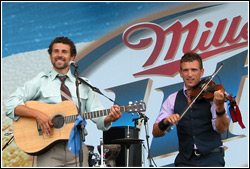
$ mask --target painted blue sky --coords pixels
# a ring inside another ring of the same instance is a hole
[[[166,2],[2,2],[2,57],[6,57],[10,55],[33,50],[47,48],[53,39],[58,36],[66,36],[73,40],[76,43],[93,41],[123,25],[139,18],[172,6],[177,4],[176,2],[172,3]]]

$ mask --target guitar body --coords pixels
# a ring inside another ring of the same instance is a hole
[[[13,121],[14,137],[16,143],[20,149],[29,154],[34,155],[38,155],[46,151],[57,142],[61,140],[68,140],[70,135],[71,130],[75,123],[67,123],[67,124],[63,122],[62,126],[58,128],[52,127],[52,133],[49,137],[47,134],[43,134],[41,130],[39,132],[37,120],[33,118],[21,117],[16,121]],[[72,101],[64,101],[57,104],[48,104],[36,101],[29,101],[24,104],[31,108],[36,109],[48,115],[51,119],[56,116],[60,115],[60,117],[64,116],[77,115],[77,109],[75,105]]]
[[[52,133],[49,137],[47,134],[43,134],[35,118],[20,117],[17,121],[13,121],[13,125],[14,135],[15,141],[19,148],[25,152],[31,155],[38,155],[44,153],[56,143],[62,140],[68,140],[78,114],[76,105],[71,101],[65,101],[55,104],[48,104],[36,101],[28,101],[24,104],[30,108],[36,109],[48,115],[51,119],[53,123]],[[140,103],[130,104],[127,106],[119,106],[121,112],[142,112],[146,110],[146,104],[143,102]],[[85,112],[83,115],[83,119],[90,119],[98,117],[108,115],[112,109],[104,109],[106,110],[101,110],[90,112]]]

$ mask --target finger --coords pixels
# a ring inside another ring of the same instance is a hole
[[[168,121],[169,124],[174,124],[174,122],[172,118],[169,118]]]
[[[226,91],[223,93],[227,96],[229,96],[229,95]]]
[[[113,119],[115,119],[115,115],[113,111],[110,113],[110,118]]]
[[[109,116],[112,121],[115,120],[115,116],[116,118],[114,111],[115,110],[112,110],[109,115]]]
[[[111,110],[114,118],[119,118],[121,116],[121,112],[119,108],[119,106],[115,105],[117,106],[113,106]]]
[[[119,108],[119,105],[113,105],[117,108]]]
[[[114,111],[119,112],[120,112],[119,106],[118,105],[114,105],[113,107]]]
[[[177,118],[174,117],[172,121],[174,121],[171,123],[175,125],[176,124],[177,124],[178,121]]]
[[[177,114],[173,116],[173,124],[177,125],[176,124],[178,123],[179,119],[179,115]]]
[[[50,119],[49,124],[49,126],[53,126],[53,123]]]
[[[45,133],[48,135],[50,135],[50,133],[48,129],[45,129]]]
[[[111,113],[115,111],[115,106],[112,106],[111,109]]]
[[[121,116],[119,111],[115,111],[117,112],[114,112],[113,116],[115,120],[119,119],[120,115]]]
[[[46,123],[46,129],[49,133],[51,131],[51,127],[50,127],[49,123],[50,122]]]
[[[42,128],[42,132],[45,134],[47,134],[47,129],[43,127],[44,128],[40,127]]]
[[[47,123],[43,125],[42,129],[43,133],[47,133],[45,134],[49,135],[51,134],[51,128],[48,123]]]

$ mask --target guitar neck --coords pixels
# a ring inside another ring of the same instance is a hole
[[[105,110],[101,110],[90,112],[88,112],[84,113],[82,117],[84,118],[82,119],[86,119],[85,120],[99,117],[108,115],[111,111],[111,109],[103,109]],[[65,123],[71,123],[75,121],[78,115],[72,115],[70,116],[66,116],[65,119]],[[121,112],[125,112],[126,111],[126,107],[124,106],[123,106],[119,107],[119,108]]]
[[[103,109],[105,110],[100,110],[91,112],[87,112],[83,114],[83,119],[87,120],[85,119],[90,119],[99,117],[108,115],[111,111],[111,109]],[[125,106],[121,106],[123,107],[119,107],[119,108],[121,112],[125,112]]]

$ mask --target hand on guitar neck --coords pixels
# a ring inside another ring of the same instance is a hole
[[[121,111],[120,110],[118,105],[115,105],[111,107],[111,111],[107,117],[106,117],[104,122],[107,123],[114,122],[119,119],[122,115]]]

